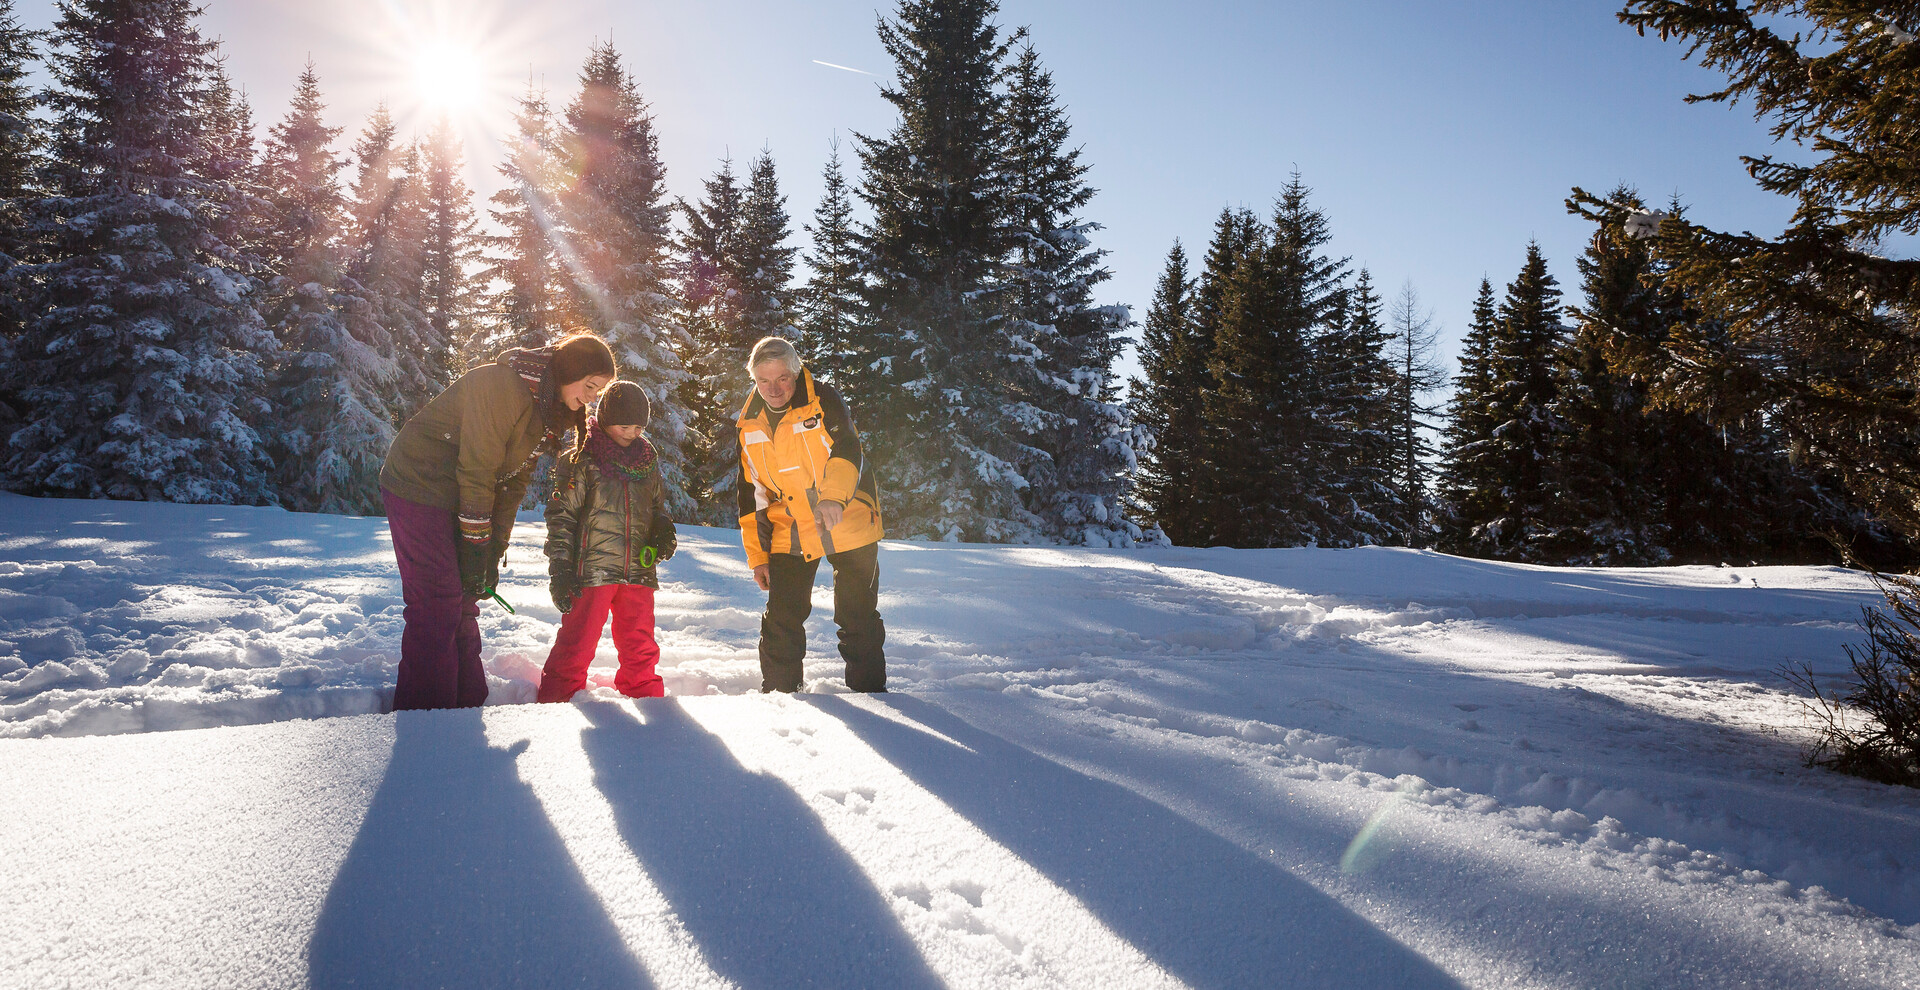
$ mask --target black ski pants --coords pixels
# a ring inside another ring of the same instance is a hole
[[[826,556],[833,572],[834,615],[848,688],[858,692],[885,691],[884,625],[878,610],[878,543]],[[820,560],[809,561],[796,554],[773,554],[769,559],[769,599],[762,621],[759,655],[763,674],[762,691],[794,692],[801,685],[806,647],[805,622],[812,610],[812,590]]]

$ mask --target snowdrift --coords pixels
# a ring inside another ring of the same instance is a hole
[[[504,585],[519,614],[483,612],[493,697],[484,711],[386,714],[402,613],[383,522],[249,508],[0,499],[0,828],[13,842],[0,867],[0,985],[28,987],[531,986],[1920,986],[1920,796],[1800,767],[1805,731],[1776,668],[1800,660],[1837,676],[1871,586],[1837,568],[1549,569],[1401,551],[1090,550],[886,543],[882,577],[893,695],[839,694],[827,587],[817,589],[807,695],[761,698],[754,650],[760,603],[731,532],[688,528],[662,577],[659,613],[669,698],[634,703],[597,689],[564,706],[526,705],[558,617],[546,599],[538,522],[522,522]]]

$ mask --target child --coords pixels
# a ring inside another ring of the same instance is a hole
[[[545,666],[537,697],[540,702],[566,702],[582,687],[610,612],[619,662],[614,686],[628,697],[664,696],[664,681],[654,672],[660,653],[654,633],[655,564],[671,558],[677,544],[676,529],[664,510],[664,494],[653,447],[642,434],[650,416],[650,400],[636,383],[615,380],[603,392],[596,418],[588,419],[585,439],[557,459],[555,491],[546,509],[551,598],[563,616],[561,628]]]

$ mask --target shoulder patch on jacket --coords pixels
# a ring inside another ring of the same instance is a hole
[[[751,430],[744,433],[742,439],[742,443],[766,443],[770,442],[770,438],[766,433],[759,430]]]

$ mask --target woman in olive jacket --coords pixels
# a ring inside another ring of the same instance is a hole
[[[544,668],[537,696],[539,702],[565,702],[583,687],[609,615],[619,662],[614,687],[628,697],[663,697],[665,684],[655,671],[660,652],[655,636],[654,594],[658,587],[655,565],[673,556],[678,536],[666,508],[656,451],[643,434],[650,416],[650,400],[636,383],[618,380],[607,387],[595,418],[589,418],[586,439],[558,460],[554,493],[546,509],[551,599],[563,616],[562,625]]]
[[[597,336],[577,335],[543,349],[508,349],[491,364],[474,368],[420,410],[402,429],[387,454],[380,481],[402,585],[405,621],[393,709],[473,707],[483,704],[488,694],[477,621],[479,599],[491,593],[538,453],[557,449],[560,435],[570,428],[585,432],[585,408],[617,374],[611,350]]]

